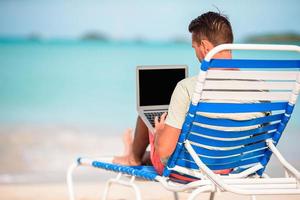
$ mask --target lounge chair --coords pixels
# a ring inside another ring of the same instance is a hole
[[[146,166],[140,166],[134,167],[117,165],[101,159],[79,158],[69,168],[67,178],[70,200],[74,200],[72,177],[73,170],[79,166],[89,166],[117,172],[117,177],[109,180],[102,199],[107,199],[110,185],[114,183],[132,187],[136,195],[136,199],[142,199],[138,186],[134,183],[135,177],[157,182],[167,189],[174,192],[175,198],[177,198],[177,192],[190,192],[189,199],[194,199],[201,193],[210,192],[210,199],[213,199],[216,192],[230,192],[242,195],[251,195],[254,199],[256,195],[275,195],[300,194],[300,173],[290,164],[285,160],[276,147],[292,114],[300,89],[300,60],[215,59],[211,58],[217,53],[224,50],[257,50],[262,52],[266,50],[277,51],[294,51],[300,53],[300,47],[292,45],[271,45],[223,44],[210,51],[202,63],[195,90],[175,151],[169,159],[162,176],[158,175],[152,167]],[[271,178],[264,173],[272,154],[281,162],[285,173],[285,177],[279,178]],[[169,177],[174,173],[181,174],[198,179],[188,183],[177,183]],[[258,117],[236,120],[225,117],[229,113],[243,115],[256,113],[263,114]],[[223,170],[230,169],[231,173],[223,175],[215,174],[212,170]],[[206,113],[214,113],[220,117],[208,117]],[[130,174],[131,178],[126,181],[120,179]],[[226,70],[226,68],[237,68],[241,70]]]

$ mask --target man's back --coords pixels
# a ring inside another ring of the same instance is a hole
[[[165,123],[171,126],[176,128],[181,129],[185,119],[186,114],[188,110],[192,97],[193,92],[194,92],[197,79],[197,76],[193,76],[185,79],[179,82],[176,87],[172,95],[168,113]],[[225,113],[204,113],[204,111],[201,115],[206,117],[213,118],[221,118],[235,120],[247,120],[251,119],[265,116],[265,113],[257,112],[242,114],[244,113],[237,113],[233,114],[229,113],[223,114]],[[223,102],[232,103],[256,103],[253,101],[239,101],[225,100],[224,98]],[[219,102],[213,99],[203,99],[202,102]],[[250,127],[244,127],[243,131],[244,130],[248,130],[257,127]],[[224,130],[230,130],[224,127],[223,131]]]

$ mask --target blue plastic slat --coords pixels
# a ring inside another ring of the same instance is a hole
[[[142,170],[143,172],[147,172],[157,174],[157,173],[154,167],[152,166],[150,166],[146,165],[148,166],[142,165],[138,166],[131,166],[129,167],[137,170]]]
[[[192,127],[190,132],[202,134],[203,135],[221,138],[237,138],[247,136],[251,136],[255,134],[261,133],[277,129],[280,122],[269,125],[265,125],[265,126],[249,130],[241,131],[228,131],[216,130],[214,129],[201,127],[195,124]]]
[[[272,154],[272,152],[273,151],[269,150],[265,153],[265,157],[261,159],[263,160],[260,161],[260,163],[265,167],[261,169],[256,173],[261,176],[262,176],[263,173],[266,167],[266,166],[268,163]]]
[[[114,164],[103,162],[98,161],[94,161],[93,163],[92,161],[92,166],[112,171],[124,173],[130,175],[136,176],[141,178],[153,181],[155,181],[156,176],[158,176],[158,175],[155,171],[151,170],[150,171],[148,167],[147,170],[143,170],[143,166],[142,168],[141,166],[137,167],[126,166]]]
[[[271,132],[271,133],[262,134],[245,139],[233,141],[224,141],[211,139],[203,137],[198,135],[190,134],[188,138],[188,140],[201,144],[216,147],[234,147],[243,145],[247,145],[253,143],[271,138],[273,137],[274,133],[275,132]]]
[[[211,68],[300,68],[300,60],[257,60],[251,59],[253,60],[243,59],[213,59],[209,62],[203,63],[203,67],[204,69]]]
[[[204,60],[203,60],[200,65],[200,69],[203,71],[207,71],[208,67],[209,69],[210,62],[208,62]]]
[[[261,124],[281,120],[284,115],[285,114],[275,114],[277,115],[273,115],[262,117],[249,120],[233,120],[227,119],[213,118],[209,118],[204,116],[198,115],[196,116],[194,121],[199,123],[204,124],[216,126],[231,127],[236,127],[249,126]]]
[[[294,105],[292,105],[288,104],[286,110],[286,114],[288,114],[288,115],[292,114],[292,113],[294,109]]]
[[[215,103],[203,102],[199,102],[197,107],[197,111],[200,112],[222,113],[236,113],[257,112],[266,112],[278,110],[284,110],[287,108],[288,102],[283,102],[263,103]]]
[[[188,112],[188,113],[193,114],[195,113],[197,109],[197,105],[193,105],[191,102]]]
[[[262,157],[257,157],[255,158],[249,159],[241,161],[228,164],[222,165],[206,165],[212,170],[218,170],[229,169],[233,169],[233,168],[247,165],[260,162],[261,158]],[[180,166],[192,169],[199,169],[199,168],[195,162],[192,162],[184,160],[179,160],[175,163],[179,166]]]
[[[267,148],[266,142],[264,141],[262,142],[253,144],[245,146],[240,147],[240,148],[228,150],[218,150],[208,149],[194,145],[192,145],[192,146],[196,153],[201,155],[208,156],[229,156],[246,152],[255,150],[256,149]]]
[[[261,149],[263,150],[259,150],[243,154],[237,155],[230,157],[223,158],[214,157],[212,158],[200,156],[201,161],[207,165],[222,165],[240,161],[246,159],[256,157],[262,157],[266,151],[266,149]],[[182,159],[193,161],[193,159],[189,153],[188,152],[184,152],[177,158]]]
[[[283,132],[287,124],[283,123],[280,123],[276,132],[280,134]]]
[[[282,119],[282,123],[283,123],[287,124],[290,119],[290,115],[284,115]]]
[[[169,170],[169,166],[171,169],[171,167],[168,163],[167,165],[168,166],[164,168],[162,176],[166,177],[170,177],[169,176],[171,172],[171,170]],[[175,165],[176,164],[172,165],[172,167],[175,166]]]

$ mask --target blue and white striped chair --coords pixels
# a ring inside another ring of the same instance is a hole
[[[136,193],[136,199],[141,199],[140,191],[133,181],[137,177],[161,183],[163,187],[174,192],[176,198],[178,192],[191,191],[189,199],[195,199],[200,192],[211,192],[210,199],[213,199],[215,192],[225,191],[255,197],[254,195],[283,194],[300,194],[300,173],[284,159],[276,147],[292,114],[300,89],[300,60],[279,60],[211,59],[215,54],[224,50],[295,51],[300,53],[300,47],[291,45],[263,45],[223,44],[210,51],[202,63],[195,90],[182,130],[177,146],[166,167],[163,176],[159,176],[152,167],[141,166],[131,167],[112,164],[108,161],[84,158],[80,158],[69,168],[67,180],[69,188],[70,199],[74,200],[74,196],[72,180],[72,173],[75,167],[85,165],[119,172],[117,178],[109,180],[103,199],[107,198],[110,185],[116,183],[132,187]],[[276,156],[285,169],[286,176],[282,178],[270,178],[264,172],[272,154]],[[174,184],[168,176],[172,173],[179,173],[199,180],[184,184]],[[226,114],[237,115],[245,115],[255,113],[266,113],[257,118],[236,120],[225,118]],[[227,169],[233,170],[227,175],[217,175],[211,170],[222,170]],[[120,180],[123,174],[131,175],[132,179],[127,182]],[[213,113],[222,116],[217,118],[207,117],[206,113]],[[236,68],[241,70],[226,70],[226,68]]]

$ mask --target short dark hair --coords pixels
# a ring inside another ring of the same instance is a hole
[[[198,42],[199,42],[203,39],[207,39],[208,40],[215,46],[226,43],[233,43],[233,35],[231,25],[227,17],[219,13],[211,12],[207,12],[198,17],[191,21],[188,28],[190,33],[194,33],[194,39]]]

